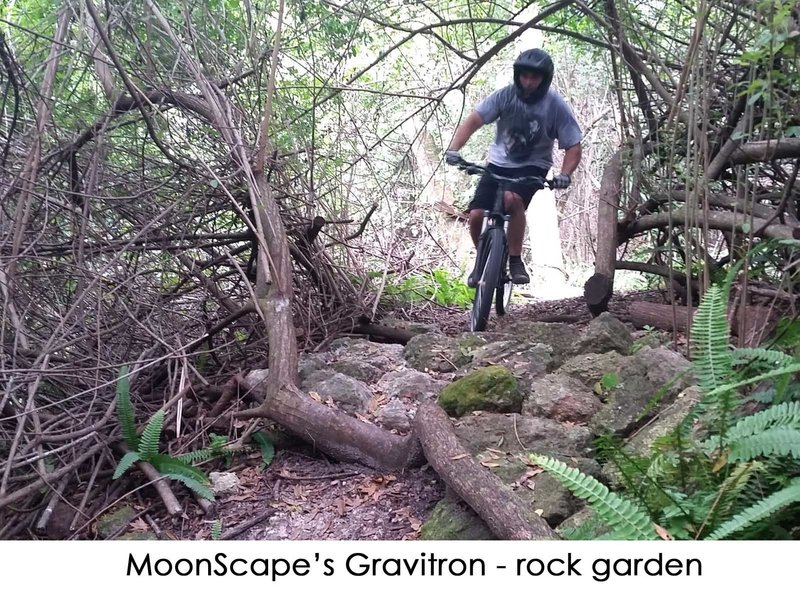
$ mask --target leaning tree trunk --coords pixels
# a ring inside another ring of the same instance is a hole
[[[584,284],[584,296],[588,307],[591,313],[596,316],[605,311],[613,291],[613,286],[617,247],[617,220],[621,189],[622,169],[622,150],[620,149],[612,157],[606,166],[602,177],[598,210],[597,243],[595,266],[595,274]]]
[[[353,418],[315,401],[297,388],[297,345],[292,311],[293,283],[289,243],[278,204],[273,198],[271,185],[267,179],[266,156],[269,146],[271,99],[274,92],[283,10],[281,0],[273,50],[265,109],[252,162],[241,130],[232,116],[237,111],[226,96],[204,76],[197,62],[180,48],[179,53],[192,71],[206,101],[202,107],[203,113],[216,127],[242,171],[255,217],[254,221],[246,220],[258,239],[257,281],[255,291],[255,307],[265,323],[269,345],[269,370],[266,382],[261,383],[257,391],[264,391],[261,406],[237,413],[238,418],[268,417],[323,452],[339,460],[362,463],[376,469],[395,470],[422,463],[418,442],[412,437],[403,438]],[[181,44],[152,0],[145,0],[179,49]],[[245,384],[252,390],[256,383]],[[240,209],[240,215],[246,219],[246,214]]]

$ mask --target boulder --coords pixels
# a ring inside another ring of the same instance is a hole
[[[411,431],[411,419],[408,410],[404,404],[398,400],[394,399],[381,408],[376,420],[385,428],[405,433]]]
[[[582,383],[573,377],[560,373],[553,373],[533,381],[530,390],[523,403],[522,411],[524,415],[544,417],[562,422],[583,423],[587,422],[602,408],[602,403],[598,397]]]
[[[608,312],[604,312],[591,321],[575,346],[574,353],[604,353],[612,351],[625,355],[629,353],[633,344],[632,334],[622,322],[615,318]]]
[[[412,369],[404,369],[385,373],[381,378],[378,383],[384,394],[391,399],[405,399],[415,401],[436,397],[446,383],[434,379],[428,374]]]
[[[323,401],[330,400],[338,405],[342,410],[351,414],[359,413],[363,414],[367,412],[369,403],[372,398],[372,391],[362,382],[337,372],[333,372],[327,378],[317,379],[306,387],[307,391],[317,393]],[[324,371],[320,371],[314,375],[317,375]]]
[[[376,382],[385,373],[382,369],[360,359],[351,357],[344,357],[332,363],[331,368],[335,371],[368,384]]]
[[[449,415],[459,417],[474,411],[515,412],[519,412],[521,408],[522,398],[516,379],[504,366],[490,366],[475,371],[445,387],[439,395],[438,402]]]
[[[416,336],[409,341],[402,353],[410,366],[420,371],[451,372],[467,365],[472,361],[474,351],[478,348],[485,345],[497,335],[482,333],[463,333],[456,337],[450,337],[438,334],[427,333]]]

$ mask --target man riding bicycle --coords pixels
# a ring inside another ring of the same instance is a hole
[[[562,97],[550,88],[554,71],[554,65],[549,55],[540,48],[523,51],[513,64],[514,83],[496,91],[479,103],[474,110],[459,126],[446,153],[446,162],[452,166],[464,162],[459,152],[475,132],[484,125],[497,121],[496,138],[489,150],[488,169],[498,175],[511,178],[544,177],[552,165],[552,156],[555,139],[565,152],[560,173],[553,178],[552,188],[565,189],[571,182],[571,176],[580,162],[582,132],[569,107]],[[531,281],[521,259],[525,228],[525,211],[538,187],[522,183],[511,183],[505,193],[505,208],[510,218],[508,228],[509,265],[513,284],[526,284]],[[473,242],[477,247],[485,210],[491,210],[498,187],[498,180],[487,173],[481,177],[469,209],[470,232]],[[475,271],[468,278],[469,287],[476,287]]]

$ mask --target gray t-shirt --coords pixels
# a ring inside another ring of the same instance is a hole
[[[488,162],[501,167],[518,167],[531,165],[549,169],[552,165],[552,155],[555,139],[559,141],[559,148],[566,149],[581,142],[582,132],[570,108],[560,95],[551,90],[538,102],[531,104],[525,103],[518,98],[513,84],[496,91],[478,104],[475,109],[487,125],[497,120],[497,130],[495,140],[489,149]]]

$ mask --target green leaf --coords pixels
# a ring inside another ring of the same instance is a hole
[[[119,479],[132,465],[141,460],[140,453],[132,451],[125,454],[118,464],[112,477],[113,481]]]
[[[776,456],[791,456],[800,459],[800,430],[783,426],[765,430],[756,435],[743,438],[732,444],[729,456],[729,461],[749,461],[757,457]]]
[[[708,537],[712,540],[719,540],[741,531],[755,523],[770,516],[779,510],[800,500],[800,479],[794,479],[788,486],[774,493],[742,511],[726,522],[721,525]]]
[[[126,444],[130,449],[136,451],[138,447],[139,438],[136,432],[135,418],[130,397],[130,384],[127,365],[120,367],[116,388],[116,404],[118,417],[122,431],[123,437]]]
[[[600,381],[600,383],[604,391],[608,392],[616,388],[619,384],[619,375],[615,372],[612,371],[604,374]]]
[[[699,385],[706,396],[721,385],[730,380],[732,373],[732,357],[728,345],[730,330],[727,318],[727,292],[722,288],[715,285],[710,288],[704,296],[699,306],[692,325],[692,335],[695,353],[694,366]]]
[[[726,384],[709,391],[706,395],[714,397],[744,386],[758,383],[762,381],[787,374],[800,373],[800,363],[782,367],[778,369],[746,379]]]
[[[252,438],[260,445],[262,461],[260,468],[262,470],[269,466],[273,460],[275,453],[274,445],[263,431],[258,431],[252,435]]]
[[[222,531],[222,522],[219,518],[213,522],[211,532],[211,538],[216,541],[220,539]]]
[[[750,232],[751,228],[750,224],[746,222],[745,222],[741,224],[741,230],[743,234],[747,234]]]
[[[212,459],[216,456],[210,447],[189,452],[176,456],[176,459],[184,463],[189,464]]]
[[[658,538],[648,514],[632,502],[612,492],[608,488],[592,477],[555,459],[541,455],[531,454],[530,459],[552,475],[577,497],[588,501],[589,506],[614,530],[614,538],[619,539],[649,540]]]
[[[154,456],[151,462],[158,471],[165,475],[170,474],[177,474],[192,478],[197,482],[201,484],[210,485],[210,482],[206,475],[199,469],[183,462],[176,458],[163,454],[159,454]]]
[[[763,96],[764,92],[763,90],[762,90],[755,93],[748,98],[747,103],[748,106],[752,106],[754,104]]]
[[[152,462],[155,457],[159,453],[158,446],[161,432],[162,432],[165,413],[163,410],[158,410],[151,418],[148,422],[142,434],[139,444],[139,453],[144,461]]]
[[[196,481],[194,478],[177,473],[169,473],[163,475],[166,477],[180,482],[201,497],[213,501],[215,500],[215,496],[210,487]]]

